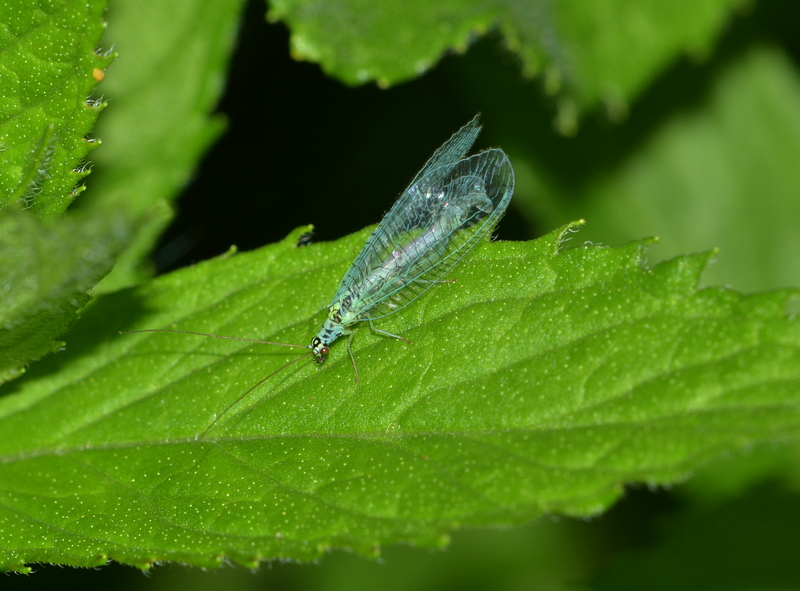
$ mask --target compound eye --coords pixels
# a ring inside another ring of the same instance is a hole
[[[322,364],[325,360],[329,352],[329,348],[326,346],[322,346],[319,350],[316,355],[315,361],[319,364]]]

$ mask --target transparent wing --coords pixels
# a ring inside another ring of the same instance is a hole
[[[464,158],[474,143],[482,128],[480,124],[480,112],[474,118],[453,135],[439,148],[435,152],[422,168],[417,174],[410,184],[412,186],[417,183],[432,170],[448,165],[451,165]]]
[[[514,173],[507,156],[500,149],[490,149],[468,158],[430,169],[407,188],[373,233],[343,279],[332,303],[345,301],[350,322],[356,319],[376,319],[398,311],[420,296],[445,274],[468,252],[493,230],[506,209],[514,190]]]

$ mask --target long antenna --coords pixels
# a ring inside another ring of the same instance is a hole
[[[309,352],[285,364],[268,375],[259,381],[226,407],[214,420],[196,439],[197,440],[203,439],[205,436],[226,413],[254,390],[273,376],[293,364],[307,357],[311,356],[314,352]]]
[[[188,331],[165,329],[141,329],[143,330],[127,331],[119,331],[120,334],[130,334],[150,332],[159,332],[170,333],[187,334],[232,340],[255,343],[304,348],[312,348],[308,345],[299,345],[244,338],[227,336],[205,333]]]
[[[130,334],[152,332],[172,333],[193,335],[225,339],[252,343],[274,345],[304,348],[311,349],[312,345],[300,345],[245,338],[236,337],[189,331],[169,329],[143,329],[132,331],[118,331],[122,334]],[[200,435],[196,437],[196,441],[202,439],[228,411],[254,390],[273,376],[291,365],[313,354],[312,351],[285,364],[259,381],[226,407]]]

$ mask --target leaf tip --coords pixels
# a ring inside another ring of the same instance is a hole
[[[581,219],[567,223],[549,234],[553,237],[553,252],[555,253],[559,252],[572,237],[570,235],[578,232],[581,226],[585,225],[586,221],[584,219]]]
[[[312,224],[297,227],[289,233],[283,241],[284,244],[294,247],[301,247],[306,246],[313,241],[314,227]]]

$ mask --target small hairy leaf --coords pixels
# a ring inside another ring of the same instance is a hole
[[[143,567],[165,559],[210,567],[228,559],[252,566],[265,559],[313,559],[334,546],[374,554],[382,544],[399,542],[440,547],[453,527],[521,524],[545,512],[584,516],[598,513],[615,501],[627,481],[672,484],[713,455],[764,440],[800,434],[800,323],[784,311],[795,291],[746,296],[724,289],[695,289],[709,254],[677,258],[650,269],[641,264],[643,242],[617,248],[590,246],[562,250],[573,224],[533,242],[484,244],[452,274],[456,282],[439,285],[404,310],[377,323],[379,328],[409,339],[412,345],[359,328],[353,346],[362,381],[356,384],[344,343],[336,343],[323,367],[302,359],[266,381],[198,438],[228,405],[252,385],[305,350],[174,334],[117,335],[118,330],[174,328],[306,345],[324,319],[324,307],[368,234],[363,232],[331,244],[297,247],[302,228],[283,242],[250,253],[226,256],[158,279],[146,285],[99,297],[69,336],[70,349],[37,365],[0,398],[0,567],[19,570],[32,561],[96,566],[110,558]]]
[[[101,17],[106,6],[104,1],[65,0],[32,3],[26,0],[11,0],[0,5],[0,86],[2,90],[0,104],[0,146],[3,162],[0,173],[0,208],[18,201],[42,214],[52,215],[63,212],[79,192],[75,184],[89,172],[83,164],[87,155],[98,144],[85,137],[91,131],[103,102],[89,98],[93,88],[102,78],[111,57],[95,53],[104,28]]]
[[[327,73],[353,85],[375,80],[383,87],[413,78],[431,67],[448,51],[465,51],[473,37],[498,26],[510,48],[520,56],[524,73],[531,76],[547,73],[547,92],[564,94],[559,124],[564,132],[574,131],[576,113],[604,101],[612,117],[623,117],[629,104],[655,76],[686,51],[707,52],[733,7],[743,4],[742,0],[706,0],[690,3],[677,3],[666,0],[629,0],[596,3],[573,0],[557,2],[516,2],[447,0],[438,2],[393,0],[376,4],[365,0],[276,0],[270,3],[269,19],[285,21],[292,30],[292,51],[295,58],[318,62]]]

